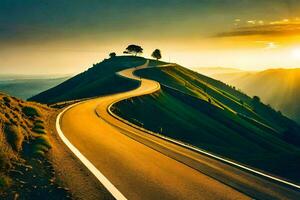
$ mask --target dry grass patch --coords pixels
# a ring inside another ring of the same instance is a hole
[[[3,174],[0,174],[0,193],[3,192],[3,191],[11,186],[13,181],[12,180],[10,177]]]
[[[28,106],[26,106],[22,108],[22,111],[26,116],[31,117],[37,117],[41,116],[39,109],[34,107]]]
[[[47,116],[50,108],[46,106],[36,103],[23,101],[0,93],[0,200],[3,194],[8,194],[9,187],[15,188],[18,184],[18,180],[15,180],[15,175],[11,177],[11,172],[28,161],[32,160],[33,158],[41,160],[47,160],[46,154],[51,148],[51,143],[46,135],[47,133],[43,117]]]
[[[4,126],[4,130],[6,137],[7,141],[15,151],[20,152],[18,151],[22,150],[22,144],[24,139],[24,135],[23,135],[19,126],[18,125],[10,124],[6,123]]]
[[[51,149],[52,145],[51,145],[48,137],[44,135],[40,136],[39,136],[32,140],[31,148],[31,152],[33,156],[43,156]]]

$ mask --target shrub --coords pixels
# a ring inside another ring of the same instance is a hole
[[[6,137],[7,141],[15,151],[20,151],[22,149],[22,145],[24,138],[23,134],[21,132],[20,127],[15,125],[9,124],[5,124],[4,132],[5,132]]]
[[[43,124],[43,121],[39,119],[35,121],[35,124]]]
[[[38,156],[44,156],[47,151],[48,153],[49,148],[45,146],[40,144],[35,144],[37,145],[34,145],[33,151],[33,155]]]
[[[253,96],[252,100],[253,104],[259,104],[261,101],[259,97],[257,96]]]
[[[44,136],[40,136],[38,137],[33,141],[32,150],[31,150],[33,155],[36,156],[44,156],[46,152],[48,152],[51,147],[51,145],[49,141],[48,137]]]
[[[12,183],[12,179],[9,177],[5,175],[1,174],[0,177],[0,190],[3,190],[10,187]]]
[[[16,125],[17,125],[17,121],[11,118],[9,120],[11,124]]]
[[[10,119],[10,115],[7,113],[4,114],[7,119]]]
[[[10,158],[11,156],[8,151],[5,151],[5,147],[2,145],[0,145],[0,171],[2,172],[8,170],[11,166]]]
[[[109,54],[110,58],[116,57],[116,53],[114,52],[112,52]]]
[[[44,122],[42,120],[38,119],[34,121],[34,125],[37,126],[44,126]]]
[[[40,116],[40,115],[37,109],[29,106],[26,106],[22,108],[22,112],[27,116],[30,117],[34,117],[38,116],[36,117]]]
[[[47,136],[40,136],[36,138],[35,141],[36,144],[41,144],[49,148],[50,150],[51,146],[51,145]]]
[[[3,99],[4,102],[6,103],[10,103],[11,101],[9,97],[4,96]]]
[[[35,123],[33,129],[45,129],[43,125],[39,123]]]
[[[46,131],[43,129],[35,127],[33,127],[32,131],[36,133],[42,134],[46,134]]]

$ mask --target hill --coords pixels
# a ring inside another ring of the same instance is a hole
[[[135,124],[169,137],[179,140],[220,155],[240,162],[295,181],[300,183],[300,174],[298,170],[300,158],[300,127],[293,121],[277,112],[270,107],[265,105],[255,98],[254,99],[221,82],[197,73],[181,66],[175,65],[171,67],[155,68],[142,69],[136,72],[137,75],[146,78],[155,80],[161,83],[162,87],[161,91],[151,95],[133,98],[119,102],[113,108],[115,113]]]
[[[271,69],[259,72],[253,73],[244,73],[222,74],[216,74],[212,75],[212,77],[234,86],[240,89],[253,97],[255,95],[261,98],[263,102],[269,104],[277,110],[279,110],[292,119],[300,123],[300,104],[299,106],[300,98],[300,68],[296,69]]]
[[[29,99],[29,100],[36,101],[43,103],[53,103],[77,99],[99,96],[99,95],[110,94],[129,90],[137,87],[139,83],[135,81],[125,79],[115,74],[115,73],[124,69],[129,68],[140,65],[145,62],[145,59],[140,57],[123,56],[119,56],[112,59],[106,59],[99,63],[94,65],[86,71],[68,80],[57,86],[39,94]]]
[[[24,77],[15,76],[11,75],[12,76],[1,76],[0,85],[0,91],[4,92],[5,93],[22,99],[25,100],[41,92],[51,88],[63,82],[68,79],[68,77],[52,78],[46,77],[40,78],[36,76]]]
[[[160,91],[154,94],[133,98],[119,102],[113,106],[114,112],[131,122],[151,130],[223,156],[292,180],[300,183],[299,165],[300,161],[300,127],[293,121],[261,102],[256,98],[252,98],[241,92],[221,82],[175,64],[164,67],[155,67],[165,62],[150,60],[149,65],[154,67],[137,71],[135,75],[155,80],[161,83],[162,87]],[[122,56],[105,60],[86,71],[49,90],[42,93],[32,98],[32,100],[49,103],[96,96],[124,91],[137,87],[140,83],[114,75],[120,70],[140,65],[146,62],[144,58],[128,56]]]
[[[40,104],[25,101],[0,93],[0,178],[0,199],[31,199],[35,200],[43,198],[49,195],[54,199],[62,199],[68,196],[68,192],[62,188],[61,188],[56,179],[53,166],[48,157],[48,152],[52,147],[52,143],[48,136],[49,136],[49,126],[47,122],[49,114],[52,110],[50,108]]]

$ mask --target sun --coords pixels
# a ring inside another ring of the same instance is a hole
[[[292,52],[292,57],[296,59],[299,59],[300,61],[300,48],[295,48],[297,49],[293,49]]]

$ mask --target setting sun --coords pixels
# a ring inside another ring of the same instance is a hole
[[[300,48],[295,48],[297,49],[293,49],[292,52],[292,57],[296,59],[300,59]]]

